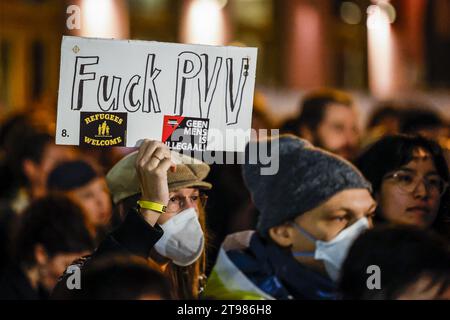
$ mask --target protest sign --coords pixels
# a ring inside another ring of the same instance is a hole
[[[210,150],[221,151],[243,151],[250,132],[257,54],[257,48],[192,45],[142,41],[98,39],[64,36],[62,42],[56,140],[56,144],[77,145],[84,144],[101,147],[116,146],[134,147],[144,138],[162,141],[175,150],[200,151]]]

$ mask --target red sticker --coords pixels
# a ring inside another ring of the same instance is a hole
[[[171,116],[165,115],[163,121],[162,141],[173,150],[194,151],[206,151],[208,137],[209,123],[209,119],[179,116]]]

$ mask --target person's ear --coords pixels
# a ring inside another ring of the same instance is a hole
[[[36,261],[38,265],[45,265],[48,261],[49,258],[47,253],[45,249],[41,244],[37,244],[34,248],[34,253],[35,261]]]
[[[274,242],[283,247],[288,247],[292,245],[294,240],[293,241],[293,236],[292,227],[288,224],[282,224],[284,225],[274,226],[276,227],[271,227],[268,232],[270,237]]]

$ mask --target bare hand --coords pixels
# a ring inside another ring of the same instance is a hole
[[[169,148],[164,144],[160,142],[152,140],[144,140],[139,150],[136,161],[136,168],[138,179],[139,179],[142,193],[141,199],[167,205],[169,201],[169,194],[167,178],[167,172],[171,167],[174,172],[175,166],[171,160],[171,154]]]

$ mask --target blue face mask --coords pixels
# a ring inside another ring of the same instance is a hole
[[[342,265],[352,244],[360,234],[369,228],[369,222],[367,218],[363,217],[351,225],[340,232],[336,237],[329,241],[322,241],[317,239],[301,227],[295,223],[292,224],[298,231],[312,242],[315,243],[316,248],[314,252],[293,252],[294,257],[303,257],[307,256],[312,257],[317,260],[322,260],[324,263],[326,271],[331,279],[336,282],[339,277]]]

